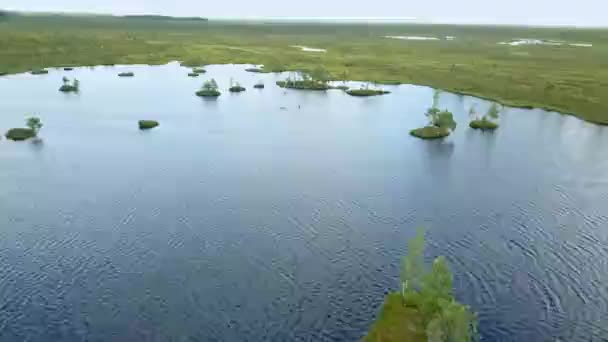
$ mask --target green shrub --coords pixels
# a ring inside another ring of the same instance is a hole
[[[260,83],[255,84],[253,87],[257,89],[264,89],[265,87],[265,85],[264,84],[260,82]]]
[[[221,93],[218,89],[218,86],[215,80],[213,79],[212,79],[205,82],[204,83],[200,90],[195,93],[197,96],[204,97],[217,97],[221,95]]]
[[[417,237],[410,242],[408,248],[408,255],[403,259],[401,275],[401,290],[388,295],[378,318],[365,338],[364,342],[399,342],[403,341],[456,342],[469,342],[478,340],[477,327],[477,317],[468,307],[457,302],[453,295],[453,276],[444,257],[437,257],[429,268],[424,262],[424,233],[420,230]]]
[[[449,129],[435,126],[428,126],[420,128],[414,129],[410,131],[410,135],[423,139],[437,139],[446,137],[450,135]]]
[[[277,81],[276,83],[279,87],[303,90],[327,90],[331,87],[326,83],[318,81],[310,80],[289,80],[284,81]]]
[[[245,71],[255,73],[262,73],[265,71],[260,68],[248,68],[246,69],[245,70]]]
[[[7,75],[7,72],[1,71],[0,72],[0,76],[3,76]]]
[[[235,86],[231,86],[229,89],[230,92],[241,92],[246,90],[247,89],[239,85],[233,85]]]
[[[74,79],[71,84],[69,80],[67,77],[63,77],[63,84],[59,89],[59,91],[64,92],[79,92],[79,81],[76,79]]]
[[[8,139],[16,141],[20,141],[25,140],[36,137],[36,133],[33,129],[27,128],[12,128],[6,132],[5,137]]]
[[[483,119],[478,120],[474,120],[470,122],[469,126],[474,129],[488,130],[492,130],[497,129],[499,125],[493,121],[489,120],[485,117],[481,118]]]
[[[133,77],[134,75],[134,73],[132,72],[123,72],[118,74],[119,77]]]
[[[366,97],[370,96],[374,96],[388,94],[391,92],[382,90],[366,89],[354,89],[352,90],[348,90],[347,93],[348,94],[352,96]]]
[[[154,128],[158,126],[159,124],[159,122],[152,120],[140,120],[138,121],[139,129],[141,130],[145,130]]]
[[[47,74],[50,72],[47,70],[43,69],[39,69],[37,70],[33,70],[29,72],[33,75],[38,75]]]
[[[192,71],[193,73],[200,74],[206,73],[206,70],[202,68],[194,68]]]

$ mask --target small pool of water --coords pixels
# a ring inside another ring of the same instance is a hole
[[[469,108],[484,112],[491,103],[472,97],[445,93],[440,96],[440,107],[452,110],[459,125],[454,134],[444,141],[422,141],[409,136],[408,131],[426,123],[424,113],[432,102],[433,89],[414,85],[382,86],[392,94],[369,98],[354,98],[339,90],[312,92],[278,88],[274,83],[288,75],[247,73],[243,65],[206,66],[207,73],[195,79],[187,76],[190,69],[172,65],[78,68],[70,73],[54,69],[47,75],[24,74],[0,77],[0,131],[22,126],[27,115],[39,116],[44,124],[40,134],[44,144],[0,142],[0,341],[355,341],[365,334],[374,320],[387,291],[398,289],[400,262],[417,227],[427,228],[427,258],[445,254],[454,273],[455,296],[478,313],[482,341],[603,341],[608,339],[608,158],[608,129],[572,117],[538,110],[504,109],[497,132],[485,133],[467,128]],[[223,93],[217,100],[200,99],[193,94],[204,82],[214,77]],[[80,79],[81,94],[59,93],[62,76]],[[143,132],[138,129],[138,119],[158,120],[161,126]],[[248,89],[235,95],[227,92],[231,78]],[[120,79],[118,72],[133,71],[136,77]],[[261,79],[266,89],[251,88]]]

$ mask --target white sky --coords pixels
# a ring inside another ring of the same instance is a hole
[[[226,1],[200,0],[1,0],[0,7],[5,9],[31,11],[61,11],[95,13],[128,14],[158,14],[178,16],[225,17],[237,18],[244,17],[408,17],[414,17],[423,22],[478,23],[544,25],[608,26],[608,0],[415,0],[376,0],[372,1],[352,0],[306,0],[302,1],[286,0],[230,0]]]

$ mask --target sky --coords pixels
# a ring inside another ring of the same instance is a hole
[[[101,13],[120,15],[129,14],[159,14],[175,16],[198,16],[212,18],[270,18],[274,17],[307,18],[321,17],[328,18],[381,18],[385,17],[414,18],[416,22],[484,24],[555,25],[593,26],[608,26],[608,0],[415,0],[375,0],[371,1],[351,0],[306,0],[302,1],[276,0],[231,0],[227,1],[193,0],[1,0],[0,5],[3,9],[27,11]]]

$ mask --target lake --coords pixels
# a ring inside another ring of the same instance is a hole
[[[442,93],[439,106],[453,111],[459,125],[453,135],[443,141],[423,141],[409,136],[409,130],[424,125],[433,94],[432,88],[411,85],[385,86],[392,94],[368,98],[353,98],[338,90],[316,92],[281,89],[273,84],[287,75],[246,73],[243,65],[207,66],[208,73],[196,78],[186,77],[189,70],[173,63],[161,66],[127,66],[79,68],[71,72],[54,69],[47,75],[34,76],[27,74],[0,77],[0,131],[23,126],[26,113],[40,116],[44,124],[40,133],[44,144],[0,140],[0,341],[355,341],[367,333],[388,291],[398,288],[401,259],[418,226],[427,229],[427,260],[445,254],[453,270],[456,297],[478,313],[482,341],[608,341],[608,189],[608,129],[572,117],[543,111],[507,108],[501,114],[501,127],[493,134],[468,129],[468,109],[473,105],[483,113],[491,104],[478,98]],[[224,94],[216,100],[200,99],[193,94],[210,77],[216,78]],[[81,80],[81,94],[63,94],[58,91],[63,75]],[[161,126],[149,131],[138,131],[139,119],[159,120]],[[232,77],[248,89],[236,95],[226,91]],[[133,78],[117,77],[123,70],[136,72]],[[264,80],[267,89],[251,89],[258,80]]]

